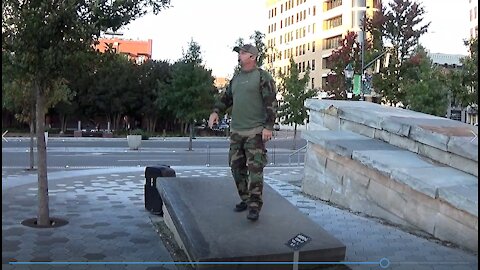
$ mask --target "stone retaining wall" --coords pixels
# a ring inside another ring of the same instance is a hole
[[[478,147],[478,140],[465,131],[471,127],[459,126],[454,123],[443,124],[442,119],[401,109],[386,107],[366,102],[318,100],[309,100],[306,105],[311,109],[309,130],[301,134],[308,142],[305,164],[305,174],[302,185],[303,192],[340,205],[350,209],[386,219],[392,222],[424,231],[440,239],[449,241],[474,251],[478,252],[478,155],[468,147]],[[401,124],[391,119],[393,110],[396,118],[402,118]],[[425,127],[436,132],[427,133]],[[364,116],[368,111],[372,112],[368,116]]]

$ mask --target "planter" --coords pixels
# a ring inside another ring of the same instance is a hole
[[[128,145],[131,150],[138,150],[141,144],[142,136],[143,135],[127,135],[127,139]]]

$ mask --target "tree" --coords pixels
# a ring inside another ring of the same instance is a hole
[[[213,86],[214,79],[211,74],[211,70],[207,70],[202,63],[200,50],[200,46],[192,40],[189,44],[189,48],[184,54],[182,58],[173,65],[173,70],[169,93],[169,101],[168,108],[174,112],[175,116],[183,122],[185,126],[190,128],[190,137],[188,150],[192,151],[193,126],[195,121],[204,118],[208,115],[214,102],[215,87]]]
[[[249,37],[250,39],[250,43],[256,46],[259,52],[257,59],[257,64],[260,68],[264,63],[264,62],[268,55],[267,49],[268,49],[264,42],[265,34],[257,30]],[[234,47],[239,46],[237,47],[242,47],[245,43],[244,39],[240,37],[235,42],[235,43]],[[234,70],[234,74],[238,73],[240,70],[240,64],[237,64]]]
[[[381,93],[386,102],[394,105],[405,102],[406,92],[401,87],[401,83],[405,69],[404,62],[407,61],[418,44],[419,37],[427,32],[430,22],[421,26],[425,12],[423,6],[411,0],[394,0],[388,4],[389,8],[384,7],[381,14],[376,19],[376,24],[379,28],[386,43],[390,43],[393,47],[393,57],[391,57],[391,62],[389,66],[381,70],[380,74],[374,76],[373,82],[377,91]]]
[[[265,37],[265,34],[257,30],[250,37],[250,38],[253,42],[253,43],[257,48],[259,52],[257,59],[257,63],[260,68],[262,66],[264,61],[267,56],[267,50],[266,46],[263,41]]]
[[[328,96],[332,97],[332,99],[347,99],[346,90],[346,85],[344,75],[344,70],[348,63],[352,63],[356,75],[357,74],[361,74],[360,55],[359,53],[360,49],[360,45],[357,40],[357,33],[348,31],[344,37],[340,42],[340,47],[333,50],[331,55],[327,59],[327,67],[331,69],[332,72],[327,76],[327,83],[325,90]]]
[[[51,1],[35,0],[26,1],[6,0],[2,2],[2,50],[15,56],[16,71],[30,79],[36,103],[36,118],[38,169],[38,208],[37,225],[42,226],[51,226],[48,203],[48,189],[47,170],[46,147],[44,135],[45,125],[45,107],[52,90],[62,79],[62,70],[66,63],[65,60],[67,56],[79,51],[85,51],[91,48],[92,44],[102,31],[109,30],[115,30],[146,13],[151,6],[154,13],[169,5],[169,0],[106,1],[80,1],[69,0],[63,1],[55,0]]]
[[[149,60],[141,65],[139,68],[139,83],[138,87],[139,99],[140,106],[138,112],[144,119],[146,123],[146,128],[148,132],[154,132],[159,115],[163,115],[167,114],[165,98],[166,94],[165,90],[166,90],[165,84],[171,79],[171,67],[169,63],[164,61],[159,61]]]
[[[444,117],[446,113],[448,105],[448,89],[445,83],[444,75],[441,68],[432,66],[432,62],[425,51],[423,47],[419,46],[413,56],[404,62],[405,69],[404,78],[400,85],[406,94],[404,104],[409,109],[433,115]]]
[[[22,74],[21,70],[17,70],[15,61],[17,61],[15,55],[4,52],[2,62],[2,101],[3,99],[2,107],[15,113],[15,118],[20,122],[28,124],[30,129],[30,147],[29,151],[30,155],[29,169],[33,170],[35,166],[34,163],[34,153],[35,117],[35,108],[36,110],[35,98],[32,91],[32,79],[26,74]],[[47,101],[46,108],[51,108],[53,104],[71,99],[74,94],[70,90],[63,79],[57,79],[54,83],[50,92],[50,95]]]
[[[282,81],[279,91],[283,97],[283,101],[279,107],[279,112],[278,116],[281,118],[284,117],[283,124],[294,125],[293,149],[296,148],[295,142],[297,130],[297,125],[303,125],[308,116],[306,107],[304,105],[305,100],[316,95],[316,91],[307,88],[306,86],[309,80],[309,70],[306,71],[302,78],[300,78],[300,72],[293,58],[290,58],[290,71],[289,75],[283,74],[279,75]]]
[[[469,47],[470,55],[466,57],[461,59],[462,66],[461,73],[462,80],[462,84],[468,88],[459,88],[465,90],[461,93],[457,93],[458,98],[460,102],[460,105],[465,107],[469,105],[477,104],[478,100],[478,36],[467,41],[465,41],[465,45]]]

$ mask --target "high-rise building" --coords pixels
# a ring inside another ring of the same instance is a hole
[[[469,0],[469,19],[470,23],[469,24],[470,34],[470,38],[473,38],[478,37],[478,0]]]
[[[268,58],[265,62],[265,67],[271,71],[273,75],[279,75],[279,73],[288,74],[290,56],[294,59],[302,75],[310,67],[310,81],[307,87],[321,89],[325,86],[327,76],[330,71],[326,66],[326,60],[331,55],[332,51],[340,46],[339,41],[350,31],[357,32],[360,44],[362,41],[362,23],[364,16],[370,16],[381,7],[381,0],[267,0],[268,16],[268,27],[265,42],[270,49]]]
[[[141,64],[146,61],[152,58],[152,40],[148,39],[147,41],[137,40],[133,40],[117,38],[99,38],[99,43],[94,47],[101,52],[106,51],[109,46],[118,53],[127,55],[128,59],[133,59],[137,64]]]

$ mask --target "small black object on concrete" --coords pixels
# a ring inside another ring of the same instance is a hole
[[[154,214],[159,215],[163,215],[162,206],[163,203],[159,193],[156,186],[156,181],[158,177],[176,177],[175,171],[167,165],[159,165],[157,166],[150,166],[146,167],[145,172],[145,176],[146,180],[144,192],[145,206],[146,209]]]

